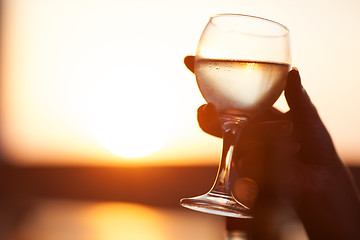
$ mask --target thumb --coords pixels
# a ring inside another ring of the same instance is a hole
[[[311,100],[301,83],[301,79],[298,70],[295,68],[293,68],[288,75],[287,83],[285,89],[285,96],[288,104],[290,108],[290,111],[295,120],[305,123],[311,123],[321,121],[317,111]]]

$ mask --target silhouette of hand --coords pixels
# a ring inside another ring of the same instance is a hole
[[[288,75],[285,96],[290,109],[287,113],[282,113],[273,108],[250,120],[239,143],[241,153],[236,164],[239,172],[244,172],[259,185],[260,190],[265,189],[290,203],[302,221],[310,239],[360,239],[360,204],[359,195],[351,175],[337,154],[333,142],[316,109],[302,85],[298,69],[292,69]],[[201,129],[205,132],[221,138],[221,130],[215,106],[209,103],[198,107],[198,122]],[[194,72],[194,56],[187,56],[184,60],[185,64],[190,71]]]

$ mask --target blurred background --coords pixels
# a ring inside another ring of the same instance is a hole
[[[279,22],[289,27],[291,36],[292,64],[299,69],[303,84],[317,107],[333,138],[338,151],[345,163],[357,174],[360,161],[360,129],[357,125],[360,120],[359,106],[360,96],[357,92],[360,87],[358,61],[360,54],[360,30],[357,26],[360,21],[360,3],[355,0],[332,1],[238,0],[211,1],[199,0],[168,1],[162,0],[136,0],[130,1],[98,0],[0,0],[0,138],[1,142],[0,187],[0,235],[5,240],[80,239],[101,240],[126,239],[224,239],[226,218],[192,212],[179,207],[178,202],[181,197],[195,195],[208,190],[214,178],[221,151],[221,141],[202,132],[197,126],[196,109],[204,103],[193,76],[183,65],[183,56],[194,54],[199,37],[210,16],[217,13],[241,13],[265,17]],[[272,219],[272,224],[277,223],[278,239],[306,239],[301,225],[288,213],[281,218]],[[283,95],[274,106],[286,112],[287,107]]]

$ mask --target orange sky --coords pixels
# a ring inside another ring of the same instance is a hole
[[[210,15],[222,12],[234,12],[261,16],[280,22],[290,28],[293,64],[299,68],[305,86],[333,136],[340,155],[348,162],[360,158],[360,128],[356,127],[360,119],[359,108],[360,96],[357,91],[360,85],[355,76],[360,75],[356,57],[360,55],[360,31],[356,24],[360,22],[360,3],[354,0],[316,1],[300,1],[268,0],[248,1],[226,0],[222,1],[186,0],[176,3],[163,0],[122,2],[113,0],[52,0],[3,0],[1,38],[1,104],[3,148],[11,155],[14,162],[22,164],[120,164],[126,162],[161,164],[217,164],[221,149],[221,140],[213,138],[200,131],[196,122],[196,108],[204,102],[198,90],[193,75],[187,71],[182,62],[184,56],[195,52],[197,41]],[[136,149],[150,156],[127,160],[109,152],[114,151],[121,155],[133,148],[136,141]],[[280,102],[280,108],[286,109],[283,98]],[[151,149],[144,149],[147,144]]]

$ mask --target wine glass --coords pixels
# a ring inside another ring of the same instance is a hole
[[[202,196],[181,199],[181,206],[195,210],[225,216],[243,218],[252,218],[250,206],[234,198],[231,188],[230,173],[231,163],[239,148],[237,144],[243,128],[251,118],[270,108],[282,93],[286,83],[286,79],[290,66],[289,31],[284,25],[271,20],[253,16],[238,14],[219,14],[211,17],[202,34],[198,44],[195,59],[195,73],[199,89],[207,102],[215,104],[219,114],[219,120],[222,126],[223,150],[216,179],[210,191]]]

